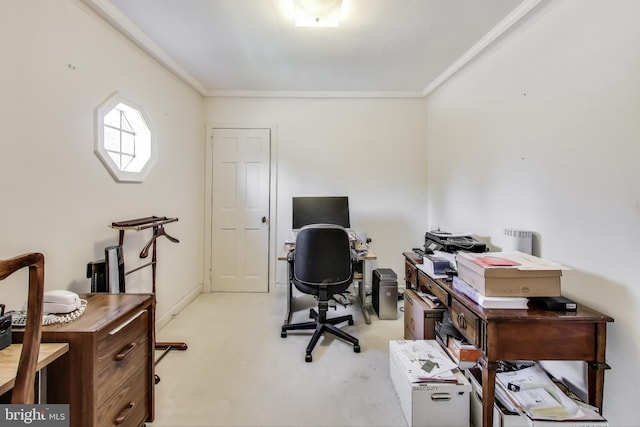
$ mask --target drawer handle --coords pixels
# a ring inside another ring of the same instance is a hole
[[[461,329],[466,329],[467,325],[466,319],[465,318],[464,313],[459,313],[457,317],[458,324]]]
[[[109,332],[109,335],[114,335],[131,323],[137,319],[139,317],[147,311],[145,310],[141,310],[140,312],[133,316],[123,323]]]
[[[135,406],[135,402],[129,402],[129,404],[122,410],[120,414],[115,420],[115,425],[119,425],[123,424],[126,418],[132,411]]]
[[[431,400],[436,401],[449,401],[453,398],[452,397],[450,393],[433,393],[431,396]]]
[[[121,361],[125,359],[135,348],[137,343],[133,342],[132,341],[125,349],[121,350],[121,352],[116,355],[114,359],[117,361]]]

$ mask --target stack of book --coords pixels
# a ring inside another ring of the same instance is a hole
[[[456,259],[458,276],[453,278],[453,288],[485,308],[526,309],[529,297],[552,297],[561,295],[560,278],[563,270],[568,269],[559,264],[520,252],[499,252],[475,253],[457,252]]]
[[[460,277],[453,277],[453,281],[452,283],[454,290],[468,297],[477,304],[485,308],[494,309],[528,309],[528,298],[524,297],[487,297],[471,286]]]

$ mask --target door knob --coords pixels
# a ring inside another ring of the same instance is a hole
[[[261,223],[266,223],[267,221],[267,219],[264,215],[261,220],[263,222]]]

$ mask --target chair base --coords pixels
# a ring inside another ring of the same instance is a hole
[[[352,344],[355,353],[360,353],[360,348],[358,339],[338,328],[336,325],[346,321],[350,325],[354,324],[353,315],[346,315],[333,318],[327,318],[318,314],[315,309],[310,309],[310,317],[314,319],[313,321],[283,325],[281,332],[281,337],[286,339],[288,330],[310,330],[315,329],[314,333],[306,349],[305,362],[312,362],[312,352],[320,338],[325,332],[329,333]]]

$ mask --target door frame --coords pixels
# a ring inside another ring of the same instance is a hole
[[[212,293],[212,250],[213,190],[212,180],[213,176],[212,138],[214,129],[268,129],[270,133],[269,196],[269,214],[268,225],[269,229],[268,248],[268,275],[267,292],[271,292],[275,287],[276,265],[278,250],[276,246],[277,222],[277,125],[272,123],[227,122],[206,122],[205,151],[204,214],[204,248],[203,292]]]

